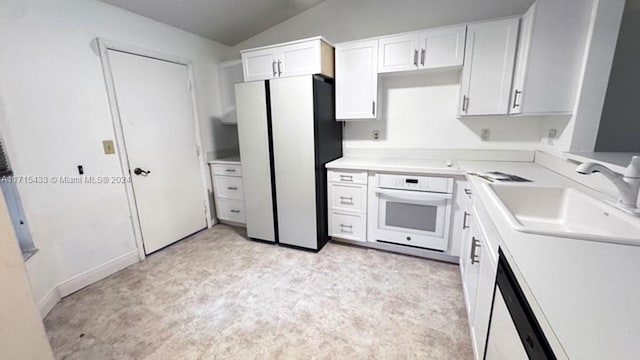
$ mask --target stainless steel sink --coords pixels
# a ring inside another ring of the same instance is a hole
[[[485,184],[499,207],[501,208],[514,229],[521,232],[594,241],[607,242],[640,246],[640,218],[632,216],[604,202],[571,188],[532,185],[494,184]]]

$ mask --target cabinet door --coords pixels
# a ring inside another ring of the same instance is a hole
[[[379,39],[378,72],[381,73],[414,70],[418,69],[420,48],[419,39],[416,35],[404,35],[400,36],[384,38]]]
[[[521,19],[515,67],[510,105],[510,114],[518,114],[522,113],[522,102],[523,104],[525,94],[523,93],[530,45],[533,24],[533,20],[536,4],[534,3]]]
[[[483,243],[479,251],[481,251],[481,261],[479,265],[479,272],[476,295],[475,307],[471,324],[473,340],[474,350],[477,360],[483,357],[488,330],[490,316],[496,277],[497,267],[497,259],[493,258],[488,247]]]
[[[471,225],[471,230],[467,236],[467,241],[465,241],[467,248],[463,250],[463,254],[465,263],[465,267],[463,281],[463,286],[469,320],[470,322],[473,318],[479,273],[479,264],[481,255],[479,249],[482,241],[479,230],[474,218],[469,217],[469,221]]]
[[[501,115],[508,114],[510,95],[514,66],[519,20],[515,18],[472,25],[468,26],[468,36],[466,44],[465,57],[462,78],[462,86],[460,106],[460,116],[475,115]]]
[[[464,50],[466,34],[466,26],[454,28],[430,31],[425,32],[421,36],[421,43],[419,69],[432,69],[462,66],[464,59]]]
[[[378,75],[378,40],[371,40],[340,45],[336,45],[336,77],[335,81],[336,103],[336,119],[372,119],[376,118]]]
[[[471,242],[472,238],[471,233],[471,226],[473,219],[471,210],[469,205],[463,212],[462,216],[463,216],[461,229],[459,230],[462,234],[461,235],[461,241],[462,239],[461,248],[460,261],[461,273],[464,279],[465,274],[470,265],[470,258]]]
[[[275,60],[281,62],[277,65],[280,78],[281,77],[287,77],[312,74],[321,73],[321,64],[320,41],[310,41],[307,42],[278,47],[279,57],[281,58]]]
[[[242,53],[242,60],[244,79],[245,82],[270,79],[276,77],[277,77],[277,55],[272,48],[268,49],[259,50]]]

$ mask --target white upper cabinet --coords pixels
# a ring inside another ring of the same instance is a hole
[[[330,77],[334,77],[334,58],[333,47],[321,38],[316,38],[306,39],[283,44],[241,51],[244,77],[244,81],[253,81],[312,74],[323,74]]]
[[[420,55],[420,68],[429,69],[452,67],[458,67],[463,65],[466,34],[467,29],[466,25],[461,27],[427,31],[422,34],[421,44],[423,44]]]
[[[414,70],[418,69],[419,59],[419,37],[413,33],[412,35],[404,35],[392,37],[381,38],[379,41],[379,50],[378,73]]]
[[[462,66],[463,62],[466,31],[466,26],[436,29],[388,37],[379,38],[378,72],[380,73],[452,67]]]
[[[522,18],[518,47],[518,51],[511,97],[510,114],[544,115],[549,114],[567,114],[573,112],[584,57],[585,41],[591,9],[591,2],[580,0],[537,0]]]
[[[481,115],[504,115],[509,113],[510,90],[512,82],[518,33],[519,19],[514,18],[469,25],[468,29],[464,63],[462,75],[459,116]]]
[[[336,119],[375,119],[377,115],[378,59],[378,39],[358,41],[335,45],[335,66],[336,78],[335,85],[336,107]]]
[[[279,54],[271,49],[262,49],[264,50],[251,51],[242,54],[243,73],[245,81],[262,80],[278,77],[277,61],[281,61],[278,56]]]

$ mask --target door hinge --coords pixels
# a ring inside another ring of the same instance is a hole
[[[196,152],[197,156],[200,156],[200,148],[198,145],[196,148]]]
[[[188,89],[190,91],[192,91],[192,85],[190,80],[187,81]]]

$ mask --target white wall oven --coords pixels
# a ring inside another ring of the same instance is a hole
[[[370,233],[374,240],[378,242],[398,244],[413,247],[447,252],[449,237],[449,231],[452,205],[453,179],[449,178],[391,174],[375,174],[376,181],[375,186],[371,187],[370,200],[375,211],[369,220]]]

